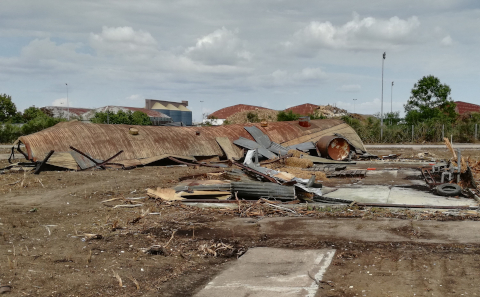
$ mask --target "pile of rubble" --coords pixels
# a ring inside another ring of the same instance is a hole
[[[325,106],[319,105],[316,110],[316,114],[325,116],[325,117],[329,118],[340,117],[344,116],[348,114],[348,111],[344,109],[339,108],[335,106],[329,105],[323,105]]]

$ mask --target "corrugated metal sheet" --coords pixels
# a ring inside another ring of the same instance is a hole
[[[42,159],[51,150],[58,152],[70,152],[70,145],[96,158],[104,160],[123,150],[122,154],[117,157],[114,161],[149,158],[165,154],[174,154],[180,156],[224,156],[223,151],[216,141],[216,137],[228,137],[232,142],[240,137],[253,140],[250,134],[244,129],[243,125],[229,125],[213,127],[174,127],[91,124],[79,122],[63,122],[52,127],[33,134],[20,137],[19,141],[24,143],[30,160]],[[309,128],[300,127],[297,122],[279,122],[269,123],[268,127],[261,127],[260,124],[254,124],[274,142],[287,146],[302,143],[308,141],[314,141],[322,136],[339,132],[351,141],[355,136],[364,151],[363,144],[352,128],[340,120],[312,120]],[[130,135],[129,130],[132,126],[139,130],[139,135]]]
[[[208,116],[209,118],[213,117],[219,119],[225,119],[234,114],[238,112],[252,110],[260,109],[264,110],[269,109],[263,107],[248,105],[242,104],[238,104],[236,105],[227,107],[216,111],[212,113]]]
[[[282,146],[281,145],[274,142],[271,142],[271,146],[267,149],[274,153],[281,156],[286,155],[288,153],[288,149]]]
[[[181,191],[193,190],[196,191],[231,191],[231,185],[230,183],[226,183],[224,184],[220,184],[200,185],[189,186],[181,185],[177,186],[174,188],[176,192]]]
[[[245,126],[244,128],[246,129],[255,140],[255,141],[261,145],[266,148],[269,148],[272,142],[267,135],[264,134],[258,127],[254,126]]]
[[[242,147],[252,150],[258,149],[258,153],[263,156],[269,159],[275,159],[277,156],[264,147],[258,143],[249,139],[248,139],[241,137],[240,138],[232,142],[235,144]]]
[[[232,182],[231,186],[232,190],[232,193],[238,192],[238,197],[247,199],[272,198],[284,200],[295,200],[295,188],[292,186],[284,186],[272,183],[266,182]]]
[[[305,152],[316,149],[315,145],[314,143],[310,141],[311,142],[306,142],[294,145],[288,147],[288,150],[294,149],[295,150],[299,150]]]

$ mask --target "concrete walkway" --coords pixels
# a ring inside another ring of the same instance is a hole
[[[246,254],[236,261],[227,269],[214,278],[208,285],[195,296],[197,297],[242,297],[246,296],[253,297],[268,297],[297,296],[314,297],[318,289],[318,281],[322,280],[323,276],[330,264],[335,253],[334,249],[306,250],[296,250],[273,248],[260,247],[249,249]]]

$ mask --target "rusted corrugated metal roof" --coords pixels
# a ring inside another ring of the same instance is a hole
[[[311,103],[307,103],[305,104],[299,105],[285,109],[285,111],[290,111],[290,110],[294,113],[299,114],[304,116],[312,114],[314,114],[316,109],[318,108],[318,105],[310,104]]]
[[[173,154],[181,156],[212,156],[216,155],[223,156],[224,154],[217,142],[216,137],[228,137],[232,142],[240,137],[253,140],[252,136],[244,129],[244,125],[232,125],[209,127],[173,127],[91,124],[79,122],[63,122],[52,127],[30,135],[20,137],[19,139],[26,147],[30,159],[35,160],[43,158],[51,150],[58,152],[70,152],[72,146],[96,159],[106,160],[121,150],[125,151],[114,160],[116,161],[147,158],[167,154]],[[291,122],[279,122],[269,123],[267,127],[262,127],[258,124],[253,124],[269,137],[271,141],[288,146],[307,141],[314,141],[324,135],[340,131],[344,136],[346,131],[356,135],[353,129],[339,120],[327,120],[312,120],[309,128],[301,127],[297,121]],[[139,135],[130,135],[129,130],[132,126],[139,130]],[[340,129],[335,129],[336,125]]]
[[[463,114],[467,112],[480,112],[480,105],[459,101],[455,101],[456,106],[455,110],[459,115]]]
[[[225,119],[234,114],[238,112],[252,110],[260,109],[265,110],[272,110],[267,108],[256,106],[242,104],[238,104],[236,105],[227,107],[216,111],[212,113],[207,117],[212,118],[214,117],[218,119]]]

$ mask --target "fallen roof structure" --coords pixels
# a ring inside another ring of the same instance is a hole
[[[96,124],[77,122],[64,122],[39,132],[21,137],[14,143],[14,147],[21,144],[25,145],[26,151],[24,155],[26,159],[36,162],[44,159],[47,154],[53,149],[55,154],[64,153],[72,153],[72,147],[96,160],[107,160],[116,154],[113,162],[127,166],[144,165],[148,164],[147,160],[152,162],[171,156],[187,159],[216,156],[227,157],[217,141],[217,137],[227,137],[232,143],[241,137],[253,141],[252,135],[245,129],[244,125],[230,125],[214,127],[173,127],[116,125]],[[268,123],[268,127],[263,127],[259,124],[250,124],[267,136],[273,142],[286,147],[307,142],[316,142],[323,136],[341,133],[357,151],[367,152],[360,138],[352,128],[341,120],[329,119],[327,120],[312,120],[310,127],[301,127],[298,121]],[[231,145],[238,155],[243,154],[240,147]],[[131,133],[132,128],[137,131]],[[121,150],[121,154],[117,155]]]

